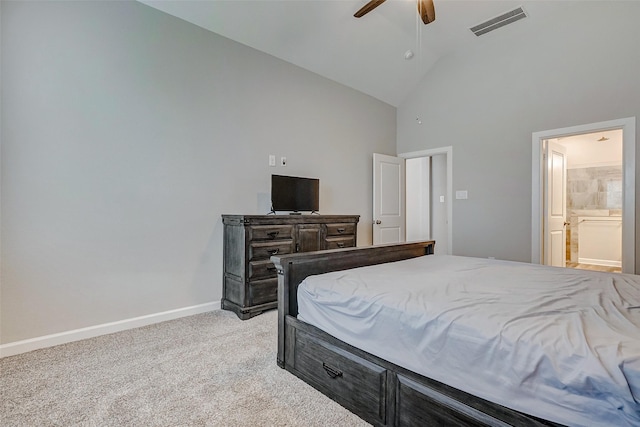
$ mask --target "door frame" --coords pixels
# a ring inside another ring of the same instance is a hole
[[[544,193],[543,166],[543,141],[548,139],[617,129],[621,129],[623,133],[623,205],[622,220],[623,224],[622,237],[622,272],[635,274],[636,270],[635,261],[635,187],[636,145],[636,117],[625,118],[532,133],[532,225],[531,262],[535,264],[541,264],[543,259],[543,231],[544,205],[542,199]]]
[[[446,157],[446,179],[447,215],[447,227],[448,243],[447,254],[453,254],[453,222],[452,218],[453,208],[453,184],[452,182],[453,146],[446,146],[437,148],[411,152],[401,153],[397,156],[406,159],[412,158],[427,157],[444,154]]]

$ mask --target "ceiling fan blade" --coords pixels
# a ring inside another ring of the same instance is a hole
[[[359,18],[363,16],[371,11],[387,0],[371,0],[366,4],[359,10],[354,14],[354,17]]]
[[[425,25],[430,23],[435,20],[435,10],[433,0],[417,0],[418,12],[422,20]]]

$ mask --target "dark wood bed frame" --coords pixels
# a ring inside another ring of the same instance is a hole
[[[313,326],[298,320],[297,289],[302,280],[310,275],[395,261],[433,254],[435,241],[420,242],[323,251],[272,257],[278,273],[278,365],[295,375],[371,424],[378,426],[477,426],[481,425],[500,426],[557,426],[557,424],[515,411],[469,394],[415,373],[347,344]],[[473,367],[468,375],[473,375]]]

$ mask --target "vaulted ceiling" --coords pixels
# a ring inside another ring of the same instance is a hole
[[[368,0],[138,0],[143,3],[209,30],[360,91],[394,106],[398,106],[438,60],[454,52],[473,48],[482,43],[492,43],[498,50],[521,34],[543,31],[550,18],[574,6],[577,2],[533,0],[518,1],[506,0],[435,0],[436,21],[426,26],[419,19],[415,0],[389,0],[360,19],[352,16]],[[519,7],[523,7],[528,17],[479,37],[470,32],[471,27]],[[410,49],[414,54],[412,59],[404,59]]]

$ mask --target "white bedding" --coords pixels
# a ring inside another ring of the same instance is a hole
[[[539,417],[571,426],[640,426],[640,276],[572,270],[513,262],[451,256],[424,256],[404,261],[308,277],[298,288],[298,319],[313,325],[346,342],[400,366],[501,405]]]

